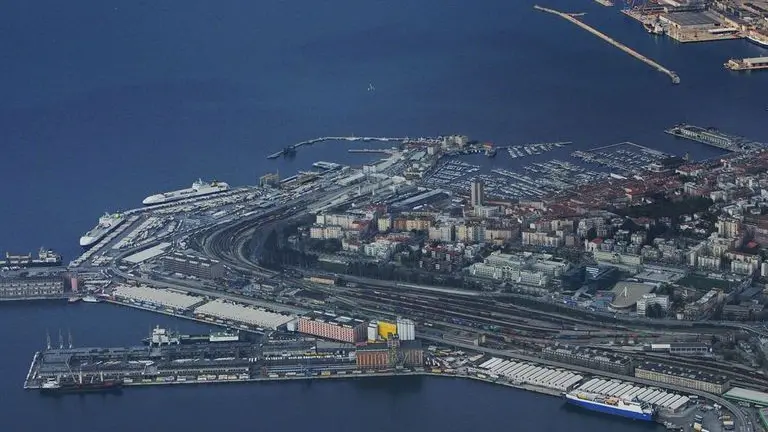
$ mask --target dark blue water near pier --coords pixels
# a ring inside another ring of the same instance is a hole
[[[560,399],[484,383],[453,378],[381,378],[328,381],[129,388],[119,395],[88,394],[53,397],[22,391],[21,384],[34,352],[45,345],[45,333],[49,330],[54,345],[58,345],[58,329],[61,328],[65,345],[70,331],[76,346],[134,345],[156,324],[192,333],[208,331],[204,325],[107,304],[77,304],[31,303],[24,305],[0,305],[0,326],[3,330],[4,355],[0,357],[2,404],[3,431],[76,431],[145,432],[231,430],[322,431],[355,432],[364,424],[367,431],[455,431],[511,429],[526,431],[656,431],[656,426],[586,412],[566,406]]]
[[[768,141],[766,102],[768,73],[736,74],[722,69],[727,58],[765,55],[767,51],[743,41],[687,45],[648,35],[638,23],[590,1],[551,0],[546,6],[588,14],[583,19],[680,74],[683,84],[673,87],[667,77],[559,18],[535,11],[523,1],[309,1],[95,1],[64,2],[41,0],[31,2],[7,2],[0,17],[0,163],[4,184],[0,217],[0,251],[24,252],[44,245],[60,250],[68,261],[77,255],[77,238],[94,224],[100,213],[134,207],[148,194],[184,187],[198,177],[223,179],[233,185],[254,184],[259,175],[276,168],[286,175],[319,159],[353,162],[364,160],[331,143],[301,150],[294,160],[267,161],[264,156],[289,144],[322,135],[432,135],[455,132],[499,143],[569,140],[579,149],[629,140],[675,154],[706,158],[719,153],[700,145],[671,140],[661,130],[683,120]],[[373,384],[358,382],[148,389],[113,397],[92,397],[45,400],[19,389],[33,351],[42,345],[45,330],[71,327],[77,344],[127,344],[137,341],[160,317],[103,305],[2,305],[0,320],[5,347],[0,362],[4,430],[205,430],[218,427],[294,430],[311,428],[357,430],[362,423],[370,430],[471,430],[514,427],[521,430],[642,430],[642,425],[562,410],[560,400],[470,382],[435,379]],[[502,154],[492,164],[514,167]]]

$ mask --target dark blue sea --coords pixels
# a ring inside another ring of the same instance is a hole
[[[237,0],[218,2],[195,0],[83,0],[76,2],[35,0],[5,3],[0,18],[0,170],[4,184],[0,217],[0,251],[26,252],[44,245],[64,253],[66,261],[76,257],[78,236],[93,226],[101,213],[136,207],[146,195],[187,186],[197,178],[225,180],[233,185],[255,184],[259,176],[274,169],[287,176],[319,159],[356,163],[365,160],[335,142],[302,149],[294,160],[267,161],[264,156],[294,142],[326,135],[418,136],[457,133],[499,144],[567,140],[584,149],[628,140],[675,154],[705,158],[718,155],[715,149],[671,139],[661,131],[682,120],[768,141],[768,73],[736,74],[721,67],[728,58],[767,55],[767,51],[744,41],[683,45],[647,34],[639,24],[591,1],[548,0],[545,5],[574,12],[587,12],[584,20],[679,73],[683,83],[673,87],[668,78],[560,18],[532,10],[533,2],[500,0],[479,1]],[[101,305],[28,304],[0,306],[0,322],[5,348],[0,359],[3,431],[204,430],[213,428],[297,430],[301,429],[458,431],[489,429],[597,431],[644,429],[640,425],[563,409],[559,400],[476,383],[443,379],[182,388],[130,391],[119,397],[87,396],[50,401],[20,390],[32,352],[42,345],[45,329],[71,328],[78,344],[127,344],[137,341],[153,323],[167,322],[163,317]],[[511,159],[500,156],[489,163],[499,167],[516,168]]]

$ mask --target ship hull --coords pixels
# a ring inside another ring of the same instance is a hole
[[[146,206],[158,205],[181,200],[199,197],[225,192],[229,190],[229,186],[225,183],[220,183],[218,187],[212,187],[206,190],[194,192],[187,190],[174,191],[167,194],[160,194],[149,196],[142,201],[142,204]]]
[[[755,38],[752,36],[747,36],[747,39],[751,42],[762,47],[767,48],[768,48],[768,40],[763,40]]]
[[[67,394],[98,393],[118,393],[122,392],[122,383],[106,383],[104,384],[93,384],[95,385],[88,384],[80,385],[76,384],[72,385],[66,385],[55,388],[42,388],[41,393],[45,395],[53,395],[51,396]]]
[[[653,421],[654,419],[653,414],[649,413],[641,413],[625,410],[575,398],[566,398],[567,403],[592,411],[611,415],[623,417],[635,420],[646,421]]]

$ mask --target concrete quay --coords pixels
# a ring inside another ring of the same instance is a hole
[[[747,419],[745,414],[733,403],[717,395],[685,387],[623,375],[597,370],[575,365],[548,360],[507,350],[499,350],[478,346],[458,341],[419,335],[421,339],[452,346],[463,349],[490,354],[495,356],[519,360],[581,372],[594,376],[610,378],[643,385],[666,389],[687,394],[694,395],[720,405],[732,413],[736,421],[738,431],[746,431]]]
[[[367,142],[375,141],[380,142],[400,142],[407,141],[409,138],[383,137],[351,137],[321,137],[300,142],[289,146],[284,149],[267,156],[268,159],[275,159],[288,152],[294,151],[300,147],[326,141],[343,141],[354,142],[358,141]]]
[[[603,33],[580,21],[572,15],[555,10],[535,5],[534,8],[538,10],[556,15],[569,21],[586,30],[639,60],[649,65],[658,71],[668,75],[671,79],[673,84],[680,84],[680,77],[673,71],[665,67],[651,59],[643,55]]]

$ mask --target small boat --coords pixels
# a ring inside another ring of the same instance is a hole
[[[71,297],[68,299],[68,303],[75,303],[81,300],[81,298],[79,297]]]
[[[82,298],[82,301],[88,303],[99,303],[102,301],[95,296],[89,295]]]

